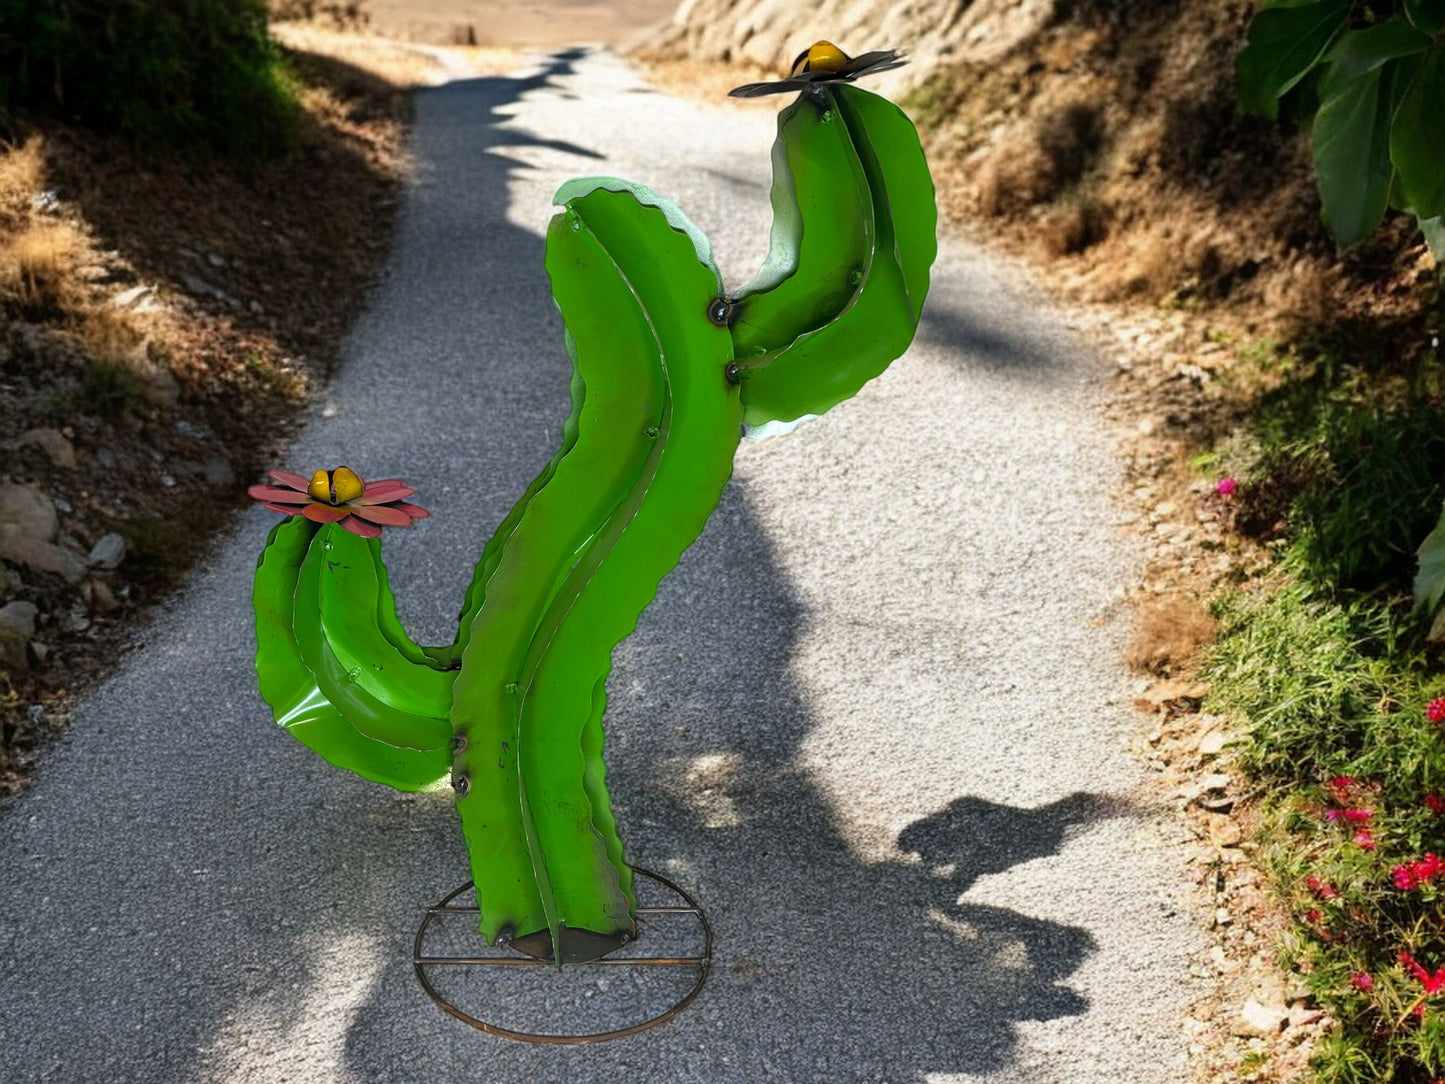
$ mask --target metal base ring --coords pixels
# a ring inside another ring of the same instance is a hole
[[[698,972],[694,985],[666,1010],[639,1023],[606,1031],[583,1034],[560,1034],[519,1031],[481,1020],[456,1006],[438,991],[427,974],[427,967],[544,967],[556,970],[558,965],[508,949],[497,955],[467,956],[434,956],[425,954],[424,941],[429,927],[440,918],[457,915],[476,916],[481,913],[477,906],[457,906],[452,902],[475,886],[469,881],[426,912],[414,939],[413,960],[417,980],[432,1000],[452,1016],[487,1034],[510,1040],[549,1045],[576,1045],[622,1038],[641,1033],[675,1018],[696,998],[704,986],[712,960],[712,931],[705,915],[692,897],[672,881],[658,874],[633,866],[633,872],[670,890],[685,902],[685,906],[637,907],[639,936],[649,919],[677,915],[694,915],[702,929],[704,945],[701,954],[690,956],[604,956],[599,959],[565,965],[569,969],[583,967],[692,967]]]

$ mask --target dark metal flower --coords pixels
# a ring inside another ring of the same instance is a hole
[[[895,50],[871,51],[852,59],[835,45],[826,41],[819,41],[798,56],[788,77],[782,80],[749,84],[732,89],[728,95],[739,97],[755,97],[806,89],[819,84],[853,81],[859,77],[900,67],[907,62],[903,54]]]
[[[339,467],[334,470],[318,470],[309,481],[303,476],[280,470],[269,471],[269,475],[280,486],[254,485],[248,488],[248,494],[269,509],[289,515],[299,515],[318,523],[340,523],[344,529],[362,537],[379,537],[383,526],[409,526],[413,520],[429,516],[427,511],[403,500],[416,492],[397,479],[388,479],[367,483],[347,467]]]

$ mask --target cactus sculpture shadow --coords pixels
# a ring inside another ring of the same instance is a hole
[[[289,491],[254,486],[252,494],[293,515],[272,531],[257,568],[254,591],[260,688],[280,724],[331,763],[402,791],[452,785],[467,841],[485,939],[557,963],[599,958],[636,936],[633,880],[606,789],[602,723],[611,655],[716,507],[744,429],[764,434],[824,411],[852,395],[906,349],[916,329],[936,250],[933,187],[915,129],[898,107],[851,84],[818,82],[781,112],[774,150],[770,255],[753,283],[725,293],[705,238],[677,208],[642,186],[607,178],[576,179],[561,188],[546,239],[546,266],[574,368],[571,411],[561,446],[485,545],[463,603],[453,643],[419,648],[398,622],[378,539],[379,525],[400,525],[423,513],[398,501],[411,493],[394,480],[366,485],[344,468],[308,480],[275,471]]]

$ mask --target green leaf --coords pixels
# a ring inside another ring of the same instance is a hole
[[[1405,0],[1404,8],[1407,19],[1425,33],[1432,36],[1445,31],[1445,0]]]
[[[1445,48],[1436,47],[1420,57],[1401,61],[1402,77],[1412,68],[1414,73],[1402,87],[1390,132],[1389,153],[1399,177],[1399,187],[1406,206],[1422,219],[1434,218],[1445,211]]]
[[[1321,86],[1321,105],[1315,119],[1312,136],[1315,165],[1325,220],[1339,246],[1349,246],[1369,235],[1382,220],[1394,175],[1389,151],[1392,69],[1378,65],[1351,79],[1340,67],[1331,66]]]
[[[1437,611],[1445,594],[1445,510],[1436,525],[1417,550],[1418,565],[1413,587],[1414,598],[1417,609],[1423,608],[1429,612]],[[1435,628],[1431,629],[1431,638],[1435,640]],[[1436,627],[1440,623],[1437,614]]]
[[[1318,63],[1337,35],[1345,27],[1351,0],[1319,0],[1319,2],[1295,6],[1266,8],[1257,12],[1250,26],[1246,45],[1235,61],[1241,108],[1274,120],[1278,99],[1292,88]]]
[[[1445,217],[1436,216],[1432,218],[1419,220],[1419,224],[1428,245],[1437,262],[1445,265]]]
[[[1333,72],[1344,78],[1356,78],[1364,75],[1393,59],[1425,52],[1432,46],[1430,37],[1402,19],[1395,17],[1363,30],[1348,30],[1340,36],[1326,58]]]

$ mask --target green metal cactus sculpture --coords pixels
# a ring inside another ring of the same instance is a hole
[[[408,524],[425,513],[404,501],[412,491],[393,479],[367,485],[345,468],[307,478],[278,471],[252,494],[290,517],[272,531],[257,569],[254,594],[260,687],[279,724],[332,763],[405,791],[454,786],[486,939],[558,963],[601,957],[635,936],[633,880],[606,789],[602,723],[611,655],[716,507],[744,429],[797,422],[847,399],[906,349],[915,332],[936,250],[933,187],[915,129],[899,108],[854,86],[825,51],[813,69],[779,86],[803,91],[780,115],[775,149],[770,257],[755,280],[736,294],[725,293],[705,238],[676,207],[641,186],[603,177],[573,181],[561,188],[546,240],[546,265],[574,367],[572,406],[562,445],[486,544],[464,602],[452,644],[422,648],[412,642],[398,621],[382,560],[380,528]]]

